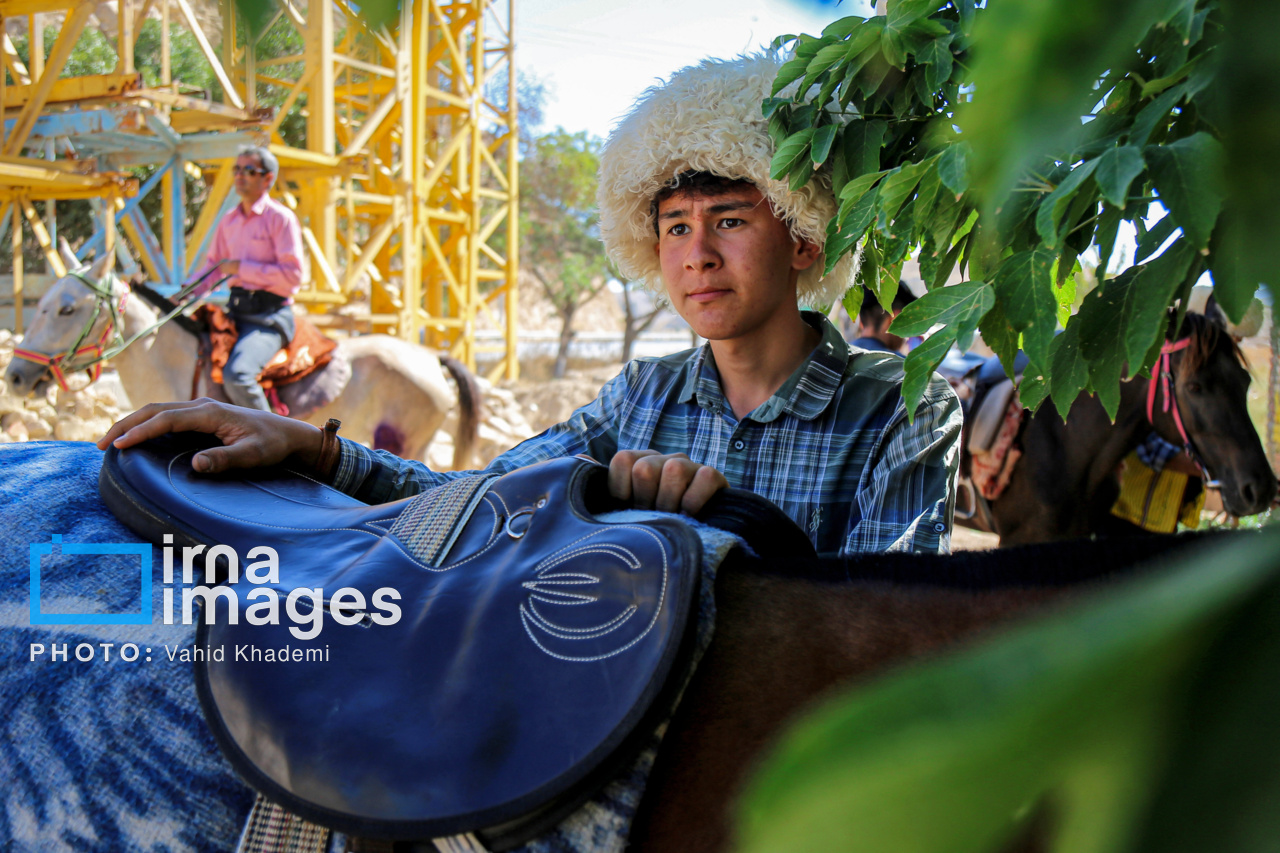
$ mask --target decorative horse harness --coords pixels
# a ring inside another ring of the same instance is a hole
[[[1154,426],[1154,408],[1157,395],[1163,395],[1162,411],[1171,415],[1182,442],[1184,451],[1200,471],[1206,489],[1220,489],[1220,483],[1213,479],[1184,427],[1176,396],[1176,383],[1171,371],[1171,354],[1185,349],[1191,344],[1191,336],[1176,341],[1166,342],[1161,346],[1160,355],[1152,369],[1148,384],[1146,410],[1147,421]]]
[[[66,376],[84,370],[91,381],[96,381],[101,374],[103,363],[118,355],[140,338],[147,336],[179,314],[186,306],[184,300],[218,267],[214,267],[177,293],[174,298],[175,307],[150,326],[125,340],[123,336],[123,313],[131,293],[127,285],[117,301],[112,285],[116,278],[109,272],[96,283],[76,270],[67,274],[79,280],[95,294],[95,302],[92,314],[70,348],[63,351],[47,354],[23,348],[15,348],[14,357],[47,366],[63,392],[69,390]],[[106,322],[96,341],[92,343],[86,343],[105,311]],[[225,276],[207,291],[212,292],[231,276]]]

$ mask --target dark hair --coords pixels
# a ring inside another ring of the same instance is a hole
[[[859,312],[859,320],[865,326],[877,326],[888,314],[874,297],[868,295],[864,300]],[[892,302],[893,311],[897,313],[917,299],[904,282],[900,280],[898,290]]]
[[[664,201],[678,194],[688,194],[696,199],[719,195],[745,187],[756,188],[756,184],[744,179],[730,178],[705,171],[687,170],[672,177],[655,195],[651,203],[650,213],[654,223],[655,235],[659,231],[657,217],[659,205]]]
[[[237,157],[252,157],[258,160],[259,167],[268,173],[278,175],[279,166],[277,158],[264,146],[247,146],[242,148],[237,152]]]

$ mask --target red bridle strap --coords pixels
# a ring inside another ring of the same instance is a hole
[[[60,387],[64,391],[69,391],[66,374],[84,369],[92,383],[100,377],[109,341],[117,336],[116,317],[122,317],[130,292],[126,287],[115,310],[109,313],[106,324],[96,343],[81,346],[60,353],[46,354],[20,348],[15,348],[13,355],[24,360],[47,366]],[[73,364],[84,355],[92,355],[92,360],[83,364]]]
[[[1159,358],[1153,368],[1148,387],[1146,412],[1148,420],[1154,427],[1154,407],[1158,387],[1163,396],[1162,411],[1171,414],[1187,455],[1196,463],[1207,483],[1211,478],[1195,451],[1183,424],[1175,394],[1176,387],[1171,370],[1171,354],[1187,348],[1191,341],[1190,337],[1174,342],[1167,342],[1162,345]]]

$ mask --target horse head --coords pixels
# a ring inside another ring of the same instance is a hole
[[[1247,410],[1247,392],[1251,377],[1243,354],[1218,311],[1211,310],[1203,314],[1187,313],[1180,331],[1165,347],[1170,353],[1153,371],[1152,389],[1162,373],[1172,379],[1173,399],[1156,407],[1153,423],[1166,439],[1179,444],[1188,443],[1209,475],[1220,484],[1224,508],[1237,517],[1267,511],[1277,492],[1277,480]],[[1162,396],[1155,389],[1148,398]]]
[[[4,375],[11,393],[20,397],[43,392],[56,377],[61,383],[63,374],[91,366],[92,354],[76,355],[87,346],[91,348],[119,330],[110,325],[118,320],[118,304],[125,291],[112,272],[113,254],[105,253],[91,266],[81,263],[64,243],[59,250],[69,271],[42,296],[22,341]]]

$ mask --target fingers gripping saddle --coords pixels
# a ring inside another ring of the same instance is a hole
[[[580,458],[556,459],[504,475],[469,477],[395,503],[372,507],[282,467],[226,476],[197,475],[189,457],[210,443],[207,437],[170,436],[124,452],[109,449],[99,482],[105,503],[129,528],[156,543],[172,535],[174,601],[181,599],[182,547],[228,545],[238,554],[239,570],[203,608],[197,643],[213,653],[196,663],[197,691],[215,738],[237,771],[268,798],[316,823],[358,835],[387,838],[431,838],[473,831],[495,848],[520,843],[572,810],[631,758],[638,743],[670,709],[691,637],[701,559],[700,540],[687,526],[669,517],[624,524],[603,524],[594,515],[609,508],[606,467]],[[784,521],[786,548],[808,540],[772,505],[741,492],[719,500],[729,527]],[[278,555],[278,577],[248,569],[255,547],[270,546]],[[253,624],[251,608],[274,596],[278,599],[278,624]],[[316,605],[323,609],[320,633],[301,640],[314,627]]]

